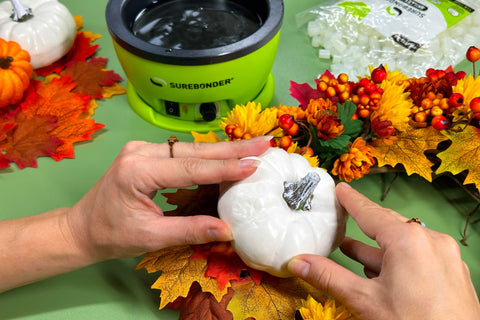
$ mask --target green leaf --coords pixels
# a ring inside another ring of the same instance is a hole
[[[328,140],[318,139],[319,144],[322,149],[326,149],[337,150],[341,151],[341,153],[345,153],[346,147],[350,141],[351,137],[349,136],[344,133],[341,135],[336,137],[336,138]]]
[[[352,118],[355,113],[357,108],[355,104],[350,101],[345,101],[344,105],[338,104],[337,107],[337,116],[341,121],[343,125],[345,130],[343,135],[347,135],[351,137],[356,137],[361,133],[363,124],[362,120],[353,120]]]
[[[348,150],[347,146],[350,140],[350,136],[343,134],[333,139],[327,140],[327,141],[317,138],[317,132],[316,128],[310,125],[310,131],[313,137],[311,144],[311,148],[313,149],[315,154],[325,161],[330,162],[331,159],[336,157],[341,154],[346,153]]]

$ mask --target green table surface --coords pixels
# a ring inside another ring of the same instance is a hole
[[[82,197],[103,173],[126,142],[132,140],[144,140],[152,142],[164,142],[172,133],[149,124],[137,116],[129,107],[126,94],[101,101],[94,117],[96,121],[107,125],[92,140],[75,146],[75,159],[67,159],[57,162],[49,158],[39,158],[38,167],[19,170],[15,167],[0,172],[0,220],[36,214],[59,207],[71,206]],[[177,313],[169,310],[158,310],[159,292],[149,288],[158,275],[133,270],[142,257],[105,262],[0,294],[0,319],[140,319],[177,319]],[[401,175],[393,185],[387,199],[381,203],[408,217],[418,216],[432,229],[449,234],[460,240],[467,214],[474,209],[476,203],[454,183],[448,180],[431,184],[416,176]],[[320,61],[305,32],[296,27],[295,14],[312,7],[317,3],[313,0],[286,0],[284,21],[279,48],[273,71],[276,82],[276,90],[272,105],[284,104],[295,105],[295,101],[289,95],[289,81],[310,82],[328,67],[327,63]],[[62,0],[74,15],[82,15],[85,29],[104,36],[96,42],[101,46],[97,56],[109,58],[107,67],[114,70],[126,79],[115,55],[104,17],[107,0]],[[480,291],[480,268],[478,261],[480,254],[480,225],[473,223],[468,232],[468,247],[460,245],[463,257],[469,266],[474,284]],[[393,177],[392,174],[374,174],[352,183],[352,185],[373,200],[380,203],[381,196]],[[331,255],[334,260],[362,276],[363,272],[361,265],[344,257],[338,249]],[[351,219],[348,223],[347,235],[368,241]],[[192,141],[191,134],[177,133],[181,141]],[[161,206],[165,206],[164,198],[157,201]]]

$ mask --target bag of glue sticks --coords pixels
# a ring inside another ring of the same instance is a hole
[[[476,0],[361,0],[355,1],[321,0],[320,4],[306,11],[297,13],[297,27],[306,29],[313,47],[318,48],[319,59],[331,59],[331,66],[330,70],[333,74],[346,73],[349,77],[362,76],[369,73],[368,66],[387,65],[390,71],[397,70],[410,77],[421,77],[428,68],[442,69],[456,65],[464,59],[466,50],[471,46],[480,44],[480,1]]]

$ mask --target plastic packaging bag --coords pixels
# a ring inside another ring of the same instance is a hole
[[[398,70],[410,77],[419,77],[424,75],[426,68],[446,69],[450,65],[454,66],[465,58],[465,53],[469,46],[480,44],[480,5],[478,0],[394,0],[322,1],[319,5],[309,10],[297,14],[297,27],[306,29],[314,47],[319,47],[319,59],[332,59],[330,71],[335,74],[346,73],[351,77],[369,74],[368,66],[387,65],[390,70]]]

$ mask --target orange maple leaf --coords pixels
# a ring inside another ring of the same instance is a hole
[[[91,139],[91,135],[105,125],[97,123],[92,119],[86,119],[80,117],[88,108],[91,97],[71,92],[75,86],[68,77],[61,77],[55,78],[47,85],[43,85],[41,81],[34,81],[34,91],[30,92],[25,100],[21,105],[22,112],[29,118],[36,116],[55,116],[57,120],[57,127],[51,131],[53,135],[64,143],[59,146],[51,157],[58,161],[64,158],[74,158],[73,143]]]
[[[386,165],[394,167],[398,164],[402,164],[408,175],[415,173],[421,176],[431,183],[432,179],[432,168],[433,163],[424,155],[424,151],[436,149],[439,143],[448,139],[437,130],[431,127],[425,128],[409,128],[405,131],[400,133],[395,137],[399,139],[392,145],[386,145],[382,143],[374,146],[372,154],[377,160],[379,168]]]
[[[77,84],[73,90],[73,92],[78,92],[96,99],[103,99],[103,87],[112,86],[123,79],[113,71],[109,70],[104,70],[109,59],[92,57],[88,62],[84,61],[77,61],[73,62],[60,72],[60,76],[70,76],[73,82]]]
[[[137,265],[137,269],[145,268],[150,273],[159,271],[163,271],[151,288],[161,290],[160,299],[160,310],[168,304],[174,301],[179,297],[186,297],[192,284],[197,281],[204,292],[210,292],[219,302],[227,292],[229,285],[220,290],[218,280],[204,276],[207,268],[207,261],[204,259],[190,259],[193,249],[189,246],[178,246],[180,247],[167,248],[151,253],[147,253],[144,259]]]
[[[5,168],[9,166],[7,162],[15,162],[20,169],[27,167],[37,167],[37,157],[44,156],[50,156],[54,153],[56,149],[61,143],[56,137],[52,135],[52,131],[56,126],[56,119],[54,116],[40,115],[28,118],[25,114],[17,111],[10,116],[14,122],[8,121],[0,124],[3,129],[0,133],[0,168]]]
[[[464,130],[459,132],[447,131],[441,132],[453,142],[446,150],[441,152],[436,156],[442,160],[440,167],[439,167],[436,172],[438,174],[446,172],[450,172],[455,175],[467,170],[468,170],[468,174],[464,180],[464,184],[474,183],[477,189],[480,187],[480,130],[472,126],[467,126]]]

